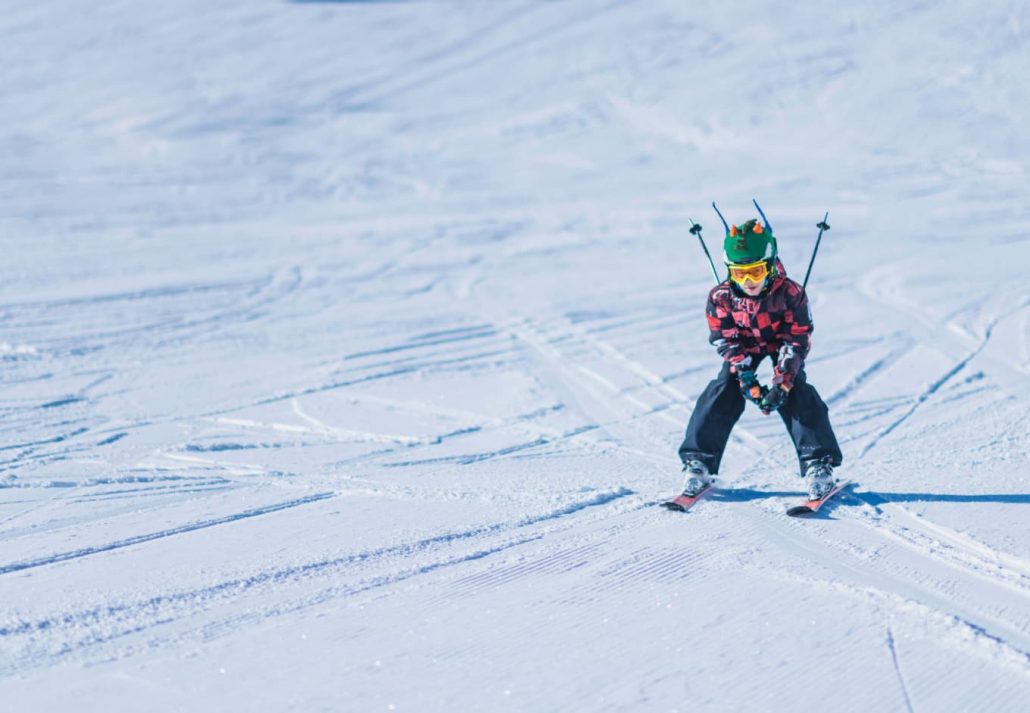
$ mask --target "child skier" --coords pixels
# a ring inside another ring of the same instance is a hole
[[[778,411],[795,446],[802,477],[808,479],[809,497],[819,499],[834,487],[833,467],[841,464],[842,456],[828,417],[828,409],[813,386],[807,383],[804,367],[813,327],[807,297],[802,286],[788,278],[777,256],[776,240],[767,224],[752,219],[742,225],[729,227],[724,242],[724,259],[730,275],[709,293],[706,312],[710,333],[709,339],[724,360],[721,371],[699,396],[679,452],[686,476],[683,493],[691,497],[706,488],[717,473],[731,430],[745,409],[745,399],[754,402],[766,415]],[[766,356],[774,360],[772,385],[768,389],[756,380],[757,366]]]

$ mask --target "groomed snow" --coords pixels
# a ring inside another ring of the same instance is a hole
[[[0,708],[12,711],[1024,711],[1030,696],[1030,402],[1030,8],[1019,2],[726,3],[664,1],[104,1],[12,3],[0,15],[0,249]],[[749,409],[733,434],[718,493],[684,516],[654,506],[681,485],[676,450],[695,398],[720,365],[707,339],[702,305],[713,278],[687,220],[700,221],[714,255],[721,240],[712,200],[736,223],[753,217],[752,196],[767,210],[790,275],[802,279],[823,213],[831,215],[809,286],[816,326],[808,375],[828,403],[855,490],[809,521],[783,515],[803,491],[782,422]]]

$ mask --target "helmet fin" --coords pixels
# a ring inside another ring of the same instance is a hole
[[[714,200],[711,205],[716,212],[723,224],[727,234],[729,234],[731,230],[730,227],[722,214],[719,210]]]

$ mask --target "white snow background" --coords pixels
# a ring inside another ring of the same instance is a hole
[[[838,3],[617,1],[366,2],[43,0],[6,3],[0,17],[0,702],[3,711],[1024,711],[1030,698],[1030,237],[1030,9],[1023,1]],[[808,521],[784,516],[803,490],[782,422],[748,410],[723,461],[721,491],[683,516],[655,506],[682,484],[676,451],[695,398],[719,367],[702,314],[712,276],[687,220],[698,220],[716,257],[722,236],[711,200],[735,223],[753,217],[756,196],[772,222],[790,275],[802,279],[825,210],[830,221],[809,285],[816,327],[807,372],[829,405],[854,491]]]

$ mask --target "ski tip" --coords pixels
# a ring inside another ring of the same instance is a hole
[[[679,512],[686,512],[697,502],[710,491],[714,488],[710,486],[693,496],[689,496],[682,494],[675,497],[670,500],[661,503],[661,505],[667,509]]]
[[[851,481],[843,480],[835,484],[834,488],[820,499],[816,500],[809,500],[799,505],[788,508],[787,515],[792,516],[803,516],[815,514],[822,506],[834,496],[853,484]]]

